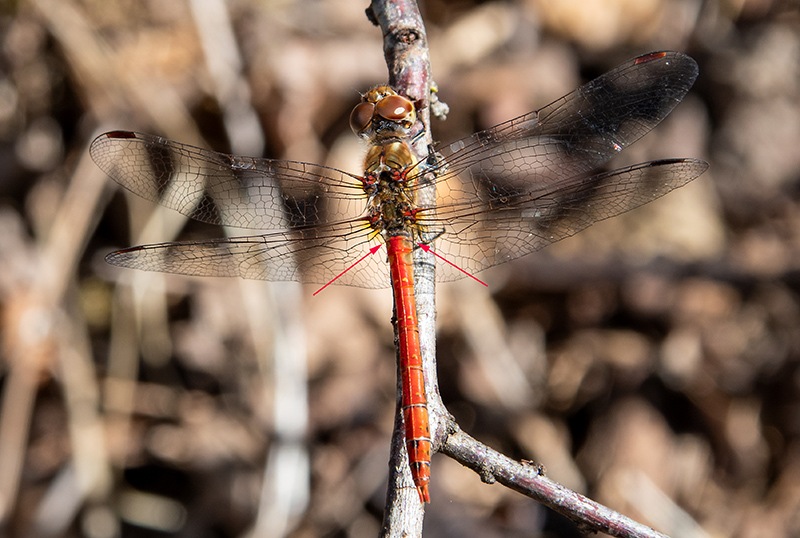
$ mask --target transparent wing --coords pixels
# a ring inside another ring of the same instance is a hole
[[[432,169],[437,176],[437,206],[422,213],[423,222],[439,236],[435,246],[463,268],[476,272],[529,253],[577,232],[596,222],[645,204],[694,179],[708,167],[706,163],[690,159],[655,161],[592,176],[592,171],[654,128],[682,100],[698,74],[697,64],[690,57],[674,52],[660,52],[641,56],[614,69],[545,107],[450,144],[439,152],[442,158]],[[440,265],[440,280],[459,278],[458,273]]]
[[[323,284],[332,279],[363,255],[378,240],[362,218],[368,201],[357,177],[338,170],[308,163],[235,156],[206,150],[152,135],[123,131],[114,131],[98,136],[91,145],[90,153],[95,162],[120,185],[140,196],[200,221],[239,228],[273,231],[263,235],[190,242],[176,242],[139,246],[111,253],[107,258],[108,263],[127,268],[200,276],[238,276],[243,278],[282,281],[291,280]],[[390,285],[384,256],[376,255],[369,257],[340,278],[337,282],[363,287],[384,287]]]
[[[366,205],[366,198],[357,177],[335,169],[308,163],[235,156],[211,151],[172,141],[162,137],[125,131],[113,131],[99,136],[91,143],[90,154],[99,167],[123,187],[144,198],[203,222],[254,230],[275,230],[343,221],[362,215]]]
[[[385,254],[368,255],[369,249],[380,241],[363,221],[338,223],[334,225],[299,228],[289,232],[277,232],[260,235],[197,241],[174,242],[137,246],[113,252],[105,258],[109,263],[126,268],[199,276],[231,277],[275,281],[298,281],[320,284],[325,284],[344,272],[336,283],[371,288],[389,287],[390,283]],[[363,258],[353,270],[344,271]]]
[[[592,224],[648,202],[694,179],[708,167],[705,162],[688,159],[655,161],[592,176],[590,172],[650,131],[680,102],[698,75],[694,60],[680,53],[659,51],[631,60],[545,107],[463,139],[441,149],[436,164],[422,163],[413,170],[435,174],[438,189],[437,206],[418,212],[422,224],[437,237],[435,248],[472,273],[526,254],[579,231]],[[367,200],[357,175],[314,164],[233,156],[197,148],[150,135],[115,130],[98,137],[89,149],[96,163],[122,186],[143,197],[201,221],[241,228],[274,231],[263,235],[209,241],[147,245],[110,254],[109,262],[126,267],[204,276],[234,276],[272,280],[297,280],[325,284],[367,253],[370,242],[377,240],[364,219]],[[383,256],[369,256],[338,282],[370,288],[389,285]],[[440,264],[438,279],[451,280],[462,274]]]
[[[458,213],[445,208],[446,218],[433,218],[429,227],[444,230],[435,245],[439,252],[458,265],[471,272],[476,272],[535,251],[580,231],[598,221],[606,219],[643,205],[693,180],[707,169],[708,163],[693,159],[672,159],[644,163],[600,174],[579,176],[557,184],[544,184],[535,190],[494,199],[488,208],[482,208],[472,211],[462,206]],[[437,280],[454,280],[464,276],[441,263],[437,268]],[[491,218],[482,218],[481,212],[491,212]]]
[[[697,65],[689,56],[674,52],[658,52],[636,58],[608,72],[543,108],[474,134],[441,149],[443,171],[440,182],[459,174],[467,175],[472,181],[474,191],[482,200],[539,189],[542,183],[555,183],[593,170],[649,132],[668,115],[687,93],[699,73]],[[465,201],[453,200],[449,204],[474,203],[469,195]]]

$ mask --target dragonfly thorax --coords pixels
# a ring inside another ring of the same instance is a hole
[[[401,233],[410,233],[414,235],[414,227],[419,209],[415,206],[413,188],[410,183],[408,173],[413,166],[414,160],[408,144],[403,141],[396,140],[382,144],[372,146],[366,156],[362,181],[363,188],[369,197],[367,213],[367,218],[372,228],[387,235],[397,235]]]

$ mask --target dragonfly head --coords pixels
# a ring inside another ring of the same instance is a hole
[[[416,112],[413,102],[399,94],[387,85],[373,87],[362,95],[362,101],[353,110],[350,117],[350,125],[355,134],[363,138],[378,141],[407,136],[416,121]]]

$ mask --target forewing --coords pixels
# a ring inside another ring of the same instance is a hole
[[[98,136],[91,145],[90,154],[99,167],[123,187],[144,198],[203,222],[240,228],[262,230],[275,230],[350,220],[362,214],[366,205],[366,198],[356,177],[338,170],[308,163],[235,156],[211,151],[172,141],[162,137],[125,131],[113,131]]]
[[[535,192],[545,184],[554,184],[592,171],[654,128],[683,98],[698,75],[697,64],[688,56],[674,52],[658,52],[636,58],[608,72],[549,105],[456,142],[440,150],[443,160],[439,175],[442,182],[460,173],[471,186],[467,196],[462,199],[442,200],[446,204],[490,204],[496,198]]]

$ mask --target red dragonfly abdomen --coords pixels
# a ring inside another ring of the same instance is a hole
[[[402,408],[405,432],[405,439],[412,477],[423,502],[430,502],[428,487],[430,480],[431,441],[421,352],[414,289],[414,280],[412,254],[414,245],[405,235],[396,235],[388,238],[388,254],[396,312],[399,345],[401,361],[400,370],[402,393]]]

